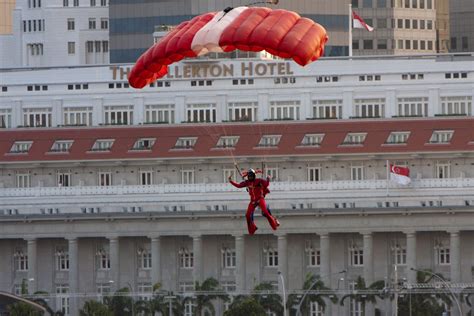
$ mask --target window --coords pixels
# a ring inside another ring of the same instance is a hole
[[[429,30],[433,29],[433,21],[431,20],[427,20],[426,23],[426,28]]]
[[[437,162],[436,167],[436,178],[440,179],[449,178],[450,178],[450,163],[448,162]]]
[[[308,258],[308,267],[319,267],[321,263],[321,253],[319,249],[315,249],[312,247],[310,247],[306,249],[306,250]]]
[[[268,176],[274,181],[279,181],[279,175],[278,168],[276,167],[267,167],[265,171]]]
[[[18,141],[13,144],[10,150],[10,153],[28,153],[31,147],[33,142],[29,141]]]
[[[386,139],[386,144],[406,144],[410,135],[410,132],[391,132],[387,140]]]
[[[315,100],[312,102],[313,106],[313,118],[322,119],[332,119],[337,118],[342,119],[342,100]]]
[[[174,149],[192,149],[195,145],[197,141],[197,137],[181,137],[179,138],[178,138],[176,143],[174,147]]]
[[[314,182],[321,181],[321,171],[322,171],[321,167],[308,167],[308,181],[310,182]]]
[[[66,172],[62,171],[58,171],[57,174],[57,183],[59,187],[69,187],[72,185],[71,180],[71,172],[69,171]]]
[[[92,107],[68,107],[63,110],[64,121],[64,125],[69,126],[91,126],[93,122],[92,117],[93,114]]]
[[[99,301],[102,302],[103,302],[103,297],[108,296],[111,291],[110,284],[111,283],[101,283],[97,284],[97,293],[99,297]]]
[[[104,111],[105,109],[105,125],[133,125],[133,105],[127,106],[105,106]]]
[[[146,249],[139,248],[137,251],[138,259],[138,265],[139,269],[146,270],[148,270],[152,268],[152,255],[150,250]]]
[[[258,147],[274,147],[278,146],[281,136],[282,135],[264,135],[260,140]]]
[[[220,137],[216,145],[217,148],[235,148],[236,145],[239,139],[239,136],[224,136]]]
[[[108,247],[108,245],[105,247],[103,247],[97,250],[96,254],[98,262],[97,266],[98,268],[98,270],[110,270],[110,255]]]
[[[350,299],[350,316],[362,316],[364,315],[364,311],[362,302],[358,301],[357,301],[354,299]]]
[[[270,119],[275,120],[287,119],[294,120],[300,120],[300,101],[271,101],[270,104]]]
[[[356,245],[351,245],[349,248],[349,261],[350,259],[349,265],[355,267],[359,266],[363,266],[363,249]]]
[[[355,118],[378,118],[385,117],[385,99],[382,98],[378,99],[355,99],[354,114]]]
[[[108,29],[108,19],[106,18],[101,18],[101,29],[105,30]]]
[[[31,186],[30,181],[30,174],[28,173],[17,173],[16,176],[16,187],[19,188],[27,188]]]
[[[135,143],[132,148],[132,150],[151,150],[153,147],[155,143],[156,139],[154,138],[139,138]]]
[[[452,137],[454,133],[454,131],[434,131],[431,137],[429,142],[432,143],[443,143],[445,144],[450,142]]]
[[[152,185],[153,183],[153,171],[151,170],[140,170],[139,175],[140,179],[139,180],[139,184],[142,185]]]
[[[108,53],[109,49],[109,42],[107,41],[102,41],[103,53]],[[168,83],[170,82],[165,82]]]
[[[68,18],[67,21],[67,30],[75,30],[75,19],[73,18]]]
[[[352,7],[354,8],[358,8],[358,6],[359,0],[352,0]]]
[[[208,122],[216,122],[216,104],[188,104],[186,113],[187,115],[186,121],[189,122],[199,123]]]
[[[149,124],[158,123],[164,123],[171,124],[175,122],[174,114],[175,115],[174,105],[170,104],[164,104],[162,105],[146,105],[145,110],[145,123]]]
[[[266,248],[268,249],[264,249],[265,265],[265,267],[278,267],[278,252],[276,249],[272,248]]]
[[[437,248],[437,252],[438,264],[441,265],[449,265],[450,263],[450,248],[446,246],[441,246]]]
[[[194,184],[195,181],[194,176],[194,170],[181,170],[181,183],[184,184]]]
[[[11,128],[11,109],[0,109],[0,128]]]
[[[319,305],[317,301],[311,301],[310,304],[310,312],[309,316],[324,316],[324,309],[322,305]]]
[[[357,50],[360,49],[359,40],[357,39],[353,39],[352,46],[353,50]]]
[[[192,269],[194,265],[193,258],[193,252],[188,250],[187,248],[183,248],[178,251],[179,256],[180,268],[187,269]]]
[[[179,285],[179,292],[186,293],[186,292],[190,292],[194,291],[194,283],[192,282],[180,282]]]
[[[101,186],[111,186],[112,184],[112,173],[110,172],[99,172],[98,175],[98,185]]]
[[[75,42],[68,42],[67,46],[68,48],[68,54],[73,55],[71,54],[75,54]]]
[[[101,6],[107,6],[107,0],[101,0]]]
[[[62,311],[65,315],[69,315],[70,311],[69,310],[70,303],[69,305],[69,297],[67,294],[69,291],[69,286],[66,284],[57,284],[56,287],[57,310]]]
[[[343,142],[343,145],[361,145],[364,143],[367,133],[348,133],[345,138]]]
[[[233,102],[228,104],[229,118],[228,116],[229,121],[257,121],[257,102]]]
[[[393,262],[393,264],[398,265],[406,265],[407,254],[406,249],[405,247],[401,247],[397,245],[396,246],[392,248]]]
[[[385,39],[378,39],[377,42],[377,49],[387,49],[387,40]]]
[[[50,152],[65,152],[65,153],[69,152],[70,149],[74,141],[70,140],[61,140],[59,141],[55,141],[52,146],[50,150]]]
[[[427,9],[432,9],[433,5],[432,7],[432,0],[426,0],[426,2],[427,6],[426,4]]]
[[[90,6],[92,7],[96,6],[96,0],[90,0]]]
[[[373,4],[373,1],[371,0],[363,0],[363,7],[366,8],[372,8]]]
[[[195,312],[195,304],[191,301],[186,301],[184,305],[184,316],[193,316]]]
[[[79,0],[73,0],[73,6],[78,7],[79,5]]]
[[[450,96],[448,97],[441,97],[441,115],[471,115],[472,111],[472,96]]]
[[[324,135],[326,134],[305,134],[301,143],[301,146],[320,146],[324,138]]]
[[[387,6],[387,0],[377,0],[377,7],[380,8],[386,8]]]
[[[110,151],[113,145],[114,141],[113,139],[100,139],[96,140],[91,150],[94,151]]]
[[[235,248],[223,248],[222,250],[221,248],[222,258],[222,267],[225,268],[235,268],[236,266],[236,252]]]
[[[364,180],[364,167],[362,166],[351,166],[351,180],[356,181]]]
[[[55,254],[56,267],[56,271],[69,271],[69,257],[68,250],[66,250],[63,248],[57,248]]]
[[[428,114],[428,97],[412,97],[410,98],[398,98],[397,100],[398,110],[397,115],[402,117],[411,116],[421,116],[426,117]]]
[[[52,127],[52,112],[51,108],[30,108],[23,110],[23,125],[26,127]]]
[[[363,49],[369,49],[367,50],[373,49],[373,40],[368,40],[364,39],[363,42]]]
[[[22,250],[17,250],[13,255],[15,264],[15,268],[17,272],[23,272],[28,271],[28,257],[27,253]]]

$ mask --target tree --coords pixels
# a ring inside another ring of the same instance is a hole
[[[30,305],[26,303],[22,302],[18,302],[8,306],[8,311],[10,316],[42,316],[43,314],[42,312],[38,311]]]
[[[194,300],[195,306],[196,315],[201,316],[204,309],[210,310],[211,315],[215,315],[215,308],[211,301],[216,299],[220,299],[224,301],[228,301],[229,299],[228,295],[221,289],[219,287],[219,283],[216,279],[212,278],[208,278],[200,284],[198,281],[195,285],[196,296]],[[201,291],[204,294],[200,294]]]
[[[265,316],[267,315],[264,308],[252,297],[245,297],[247,298],[240,297],[233,302],[230,306],[229,310],[224,313],[224,316]]]
[[[338,299],[334,292],[332,292],[329,288],[325,286],[323,281],[318,278],[320,277],[312,274],[313,273],[308,273],[304,282],[303,287],[304,293],[309,292],[304,296],[298,297],[301,295],[293,294],[289,295],[287,304],[287,308],[289,308],[292,315],[297,315],[297,310],[293,309],[292,311],[290,307],[301,305],[301,315],[309,315],[310,303],[312,302],[316,302],[322,307],[323,311],[326,309],[326,302],[323,297],[329,298],[333,303],[337,303]],[[322,292],[324,293],[312,293],[315,292]],[[301,298],[303,300],[301,303]]]
[[[130,316],[132,315],[133,305],[133,299],[128,295],[130,294],[129,289],[126,287],[122,288],[115,292],[113,296],[109,296],[104,298],[104,302],[108,307],[110,311],[112,311],[113,315]]]
[[[257,302],[263,307],[265,311],[270,311],[275,313],[278,315],[283,315],[283,308],[282,299],[279,294],[274,294],[274,288],[272,284],[267,282],[263,282],[265,283],[261,283],[254,288],[254,294],[251,295],[255,300]]]
[[[106,305],[102,303],[92,300],[85,302],[84,306],[83,307],[79,312],[79,316],[112,316],[114,315],[112,311],[110,311]]]
[[[386,298],[386,295],[383,290],[385,287],[385,280],[380,280],[375,282],[366,287],[365,280],[360,275],[356,280],[356,285],[355,283],[354,291],[350,294],[345,295],[341,298],[340,303],[341,307],[344,305],[344,301],[348,298],[351,300],[362,303],[362,309],[364,309],[367,302],[374,304],[377,302],[377,298],[382,299],[382,300]],[[368,292],[362,294],[358,293],[358,291]]]
[[[153,315],[157,312],[161,312],[161,315],[165,315],[169,316],[168,313],[169,313],[168,309],[168,305],[164,298],[167,292],[162,291],[160,282],[153,285],[153,298],[150,300],[138,300],[135,304],[135,313],[142,313],[146,315]]]
[[[441,315],[445,311],[444,308],[440,302],[443,302],[450,306],[452,305],[451,298],[448,294],[444,293],[430,294],[432,293],[418,293],[414,294],[408,294],[399,299],[399,306],[398,310],[400,315],[410,315],[410,308],[412,316],[437,315]],[[422,283],[429,284],[433,279],[435,275],[422,271],[417,271],[417,283]],[[431,289],[435,290],[434,283],[433,286],[422,287],[425,291]],[[442,278],[442,275],[437,274]]]

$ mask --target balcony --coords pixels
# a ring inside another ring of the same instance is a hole
[[[122,195],[145,195],[168,194],[217,193],[228,193],[240,191],[227,183],[202,183],[200,184],[165,184],[145,186],[138,185],[112,186],[88,186],[54,187],[8,188],[0,188],[0,198],[66,196],[99,196]],[[303,193],[310,193],[315,198],[326,198],[330,195],[335,196],[357,197],[364,191],[374,197],[385,197],[387,190],[387,180],[363,180],[359,181],[343,180],[336,181],[302,182],[272,182],[270,188],[273,193],[279,192],[284,193],[294,192]],[[410,186],[404,187],[390,183],[389,188],[391,195],[411,197],[425,195],[433,195],[435,190],[441,189],[443,191],[435,193],[451,196],[456,192],[463,190],[468,195],[472,195],[474,184],[474,178],[448,178],[446,179],[414,179]]]

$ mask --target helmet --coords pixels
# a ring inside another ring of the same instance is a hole
[[[250,180],[254,180],[256,178],[256,174],[254,170],[253,169],[249,169],[247,172],[247,178]]]

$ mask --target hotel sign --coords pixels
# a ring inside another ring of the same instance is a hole
[[[249,61],[238,64],[200,63],[170,65],[168,68],[168,74],[163,78],[170,79],[188,79],[211,78],[251,77],[282,76],[293,75],[290,62],[253,62]],[[113,80],[126,80],[131,67],[111,66],[110,68]]]

